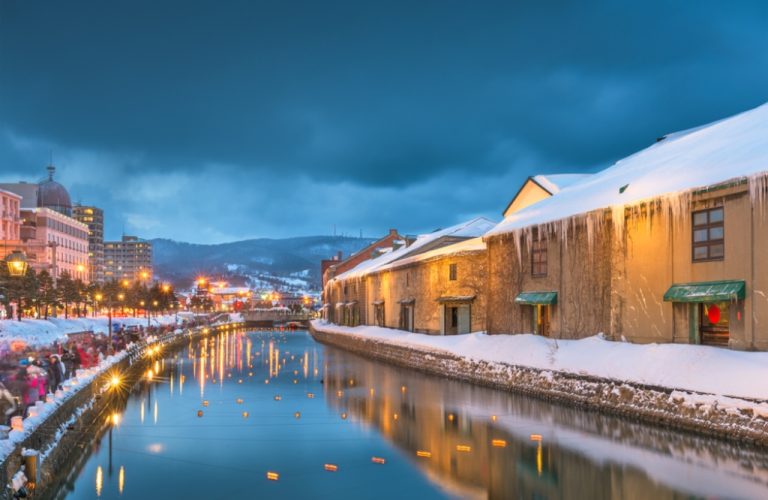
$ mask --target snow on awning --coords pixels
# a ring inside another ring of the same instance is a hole
[[[382,305],[384,304],[384,300],[377,300],[372,302],[373,305]]]
[[[704,302],[713,302],[735,300],[743,300],[745,297],[745,282],[741,280],[726,280],[722,281],[703,282],[680,284],[673,284],[664,295],[664,301],[673,302],[689,303]]]
[[[335,304],[335,308],[341,308],[345,306],[345,303],[343,302],[338,302]]]
[[[398,303],[406,305],[415,303],[415,299],[414,298],[411,298],[407,299],[402,299],[398,301]]]
[[[437,302],[441,303],[454,302],[469,302],[474,300],[477,295],[473,295],[457,296],[445,296],[437,298]]]
[[[553,291],[534,291],[532,292],[522,292],[515,298],[514,303],[522,305],[553,305],[557,303],[557,292]]]
[[[343,304],[347,307],[351,307],[357,304],[357,301],[350,301]]]

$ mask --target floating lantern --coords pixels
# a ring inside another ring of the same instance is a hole
[[[241,380],[240,378],[238,381],[238,384],[242,384],[243,382],[242,378]]]
[[[492,446],[495,447],[506,447],[507,443],[505,440],[497,439],[495,439],[491,441]]]
[[[275,395],[274,398],[275,401],[279,401],[281,400],[281,396],[279,395]]]
[[[249,413],[248,411],[244,411],[243,413],[242,411],[242,417],[246,419],[249,417]]]
[[[203,402],[203,406],[206,407],[210,406],[209,405],[209,401],[208,400],[204,400]]]
[[[11,418],[11,429],[16,431],[23,432],[23,421],[22,417],[17,415]]]
[[[343,391],[339,390],[338,392],[337,390],[337,397],[339,398],[343,397]]]
[[[298,370],[294,370],[293,373],[295,376],[298,375]]]
[[[239,398],[236,401],[237,404],[241,404],[243,403],[243,399]]]
[[[293,381],[293,384],[297,384],[298,382],[297,378],[296,380],[295,378]]]
[[[406,392],[406,386],[402,385],[404,386],[401,386],[401,392],[404,392],[402,393]]]
[[[265,384],[269,384],[269,380],[267,379],[265,379],[264,382]]]
[[[204,414],[202,410],[198,410],[197,412],[197,416],[199,417],[203,417],[203,413]]]
[[[34,406],[30,406],[28,409],[28,418],[34,417],[38,416],[39,412],[38,408]]]
[[[398,420],[398,418],[399,418],[397,413],[395,413],[394,415],[393,413],[393,418],[394,420]]]
[[[308,394],[307,392],[307,396],[309,399],[313,399],[315,397],[314,393],[309,392]]]
[[[230,373],[226,376],[229,378],[233,377],[232,376],[232,374]]]
[[[250,377],[254,376],[253,375],[253,372],[249,372],[248,375]]]
[[[341,416],[342,420],[346,420],[347,418],[347,413],[342,413]]]
[[[267,472],[266,476],[268,480],[277,481],[279,480],[279,473],[269,471],[271,472]]]
[[[384,458],[380,457],[373,456],[371,459],[372,463],[379,464],[385,464],[386,460]]]
[[[462,452],[471,452],[471,446],[465,445],[457,445],[456,448],[457,451]]]
[[[324,468],[326,471],[335,472],[338,470],[338,466],[334,464],[324,464]]]
[[[301,415],[301,413],[297,411],[298,412],[295,412],[294,416],[296,419],[300,419]]]
[[[418,450],[416,453],[417,457],[426,458],[431,458],[432,454],[428,451]]]

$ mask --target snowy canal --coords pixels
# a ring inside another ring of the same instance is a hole
[[[459,382],[441,380],[409,370],[388,366],[315,343],[306,332],[255,331],[223,333],[194,341],[177,352],[163,353],[135,387],[128,388],[106,424],[82,442],[82,452],[61,476],[58,498],[436,498],[453,497],[502,498],[637,498],[721,497],[768,498],[768,454],[710,439],[650,427]]]

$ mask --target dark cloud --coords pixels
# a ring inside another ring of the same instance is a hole
[[[765,102],[768,85],[768,5],[764,2],[463,2],[367,2],[139,1],[122,4],[99,1],[56,2],[0,0],[0,159],[3,176],[40,175],[51,149],[76,197],[103,205],[112,214],[113,232],[124,224],[130,232],[203,240],[327,231],[334,222],[351,230],[379,231],[402,220],[422,230],[471,213],[498,213],[524,177],[530,173],[594,169],[646,145],[663,133],[720,118]],[[470,185],[485,192],[456,197],[455,190]],[[235,201],[240,210],[223,217],[219,210]],[[165,180],[183,189],[156,189]]]

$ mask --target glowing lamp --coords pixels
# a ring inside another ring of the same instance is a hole
[[[209,401],[208,400],[204,400],[203,402],[203,406],[206,407],[210,406],[209,405]]]
[[[431,452],[422,450],[418,450],[416,453],[417,457],[424,458],[431,458],[432,455]]]
[[[11,429],[15,431],[23,432],[24,430],[24,422],[21,417],[21,415],[16,415],[15,417],[11,417]]]
[[[462,452],[471,452],[471,446],[465,445],[457,445],[456,448],[457,451]]]
[[[243,399],[239,398],[236,400],[237,404],[241,404],[243,403]]]
[[[17,250],[10,253],[6,258],[7,268],[10,276],[15,277],[20,277],[25,275],[28,267],[26,256],[23,252]]]
[[[275,401],[279,401],[281,400],[281,396],[279,395],[275,395],[274,398]]]
[[[296,419],[300,419],[301,415],[301,413],[297,411],[298,412],[295,412],[294,416]]]
[[[244,411],[243,413],[242,411],[242,417],[246,419],[249,417],[249,413],[248,411]]]
[[[533,441],[541,442],[543,438],[542,437],[540,434],[531,434],[530,436],[530,440]]]
[[[267,479],[273,481],[278,481],[279,479],[279,473],[269,471],[271,472],[267,472],[266,475]]]
[[[493,447],[506,447],[507,443],[505,440],[498,439],[494,439],[491,443]]]
[[[204,414],[202,410],[198,410],[197,412],[197,416],[199,417],[203,417],[203,413]]]

